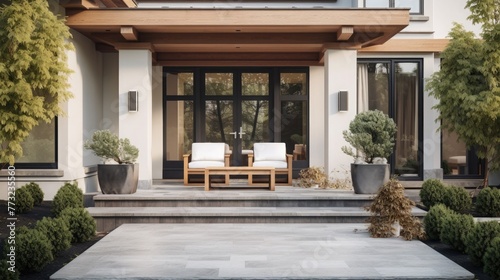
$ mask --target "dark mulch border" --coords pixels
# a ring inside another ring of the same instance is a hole
[[[41,272],[29,274],[21,275],[21,280],[38,280],[49,279],[51,275],[55,273],[65,265],[82,253],[101,239],[105,235],[99,234],[90,241],[82,243],[72,244],[72,247],[56,256],[55,260],[46,266]],[[483,272],[481,267],[477,266],[471,262],[467,255],[459,252],[449,246],[438,241],[422,241],[427,245],[472,273],[476,276],[476,279],[485,280],[492,280],[489,276]],[[28,213],[17,215],[16,227],[24,225],[29,226],[33,226],[36,222],[44,217],[53,217],[51,210],[51,202],[44,202],[39,206],[35,206],[33,210]],[[0,216],[3,225],[7,224],[7,207],[5,201],[0,201]],[[0,246],[3,246],[3,240],[9,235],[9,229],[5,226],[1,226],[0,229]]]

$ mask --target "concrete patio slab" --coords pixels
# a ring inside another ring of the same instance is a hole
[[[370,237],[366,230],[366,224],[123,224],[70,263],[53,275],[50,279],[473,279],[474,275],[419,241],[408,241],[398,238],[377,239]]]

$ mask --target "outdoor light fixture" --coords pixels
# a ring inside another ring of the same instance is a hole
[[[128,111],[131,112],[138,112],[138,91],[129,91],[128,94]]]
[[[338,105],[338,109],[341,113],[342,112],[348,111],[348,91],[339,91]]]

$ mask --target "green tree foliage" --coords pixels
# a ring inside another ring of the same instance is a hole
[[[478,156],[487,160],[489,170],[500,170],[500,164],[500,28],[500,0],[469,0],[466,6],[471,12],[470,19],[476,24],[482,24],[482,40],[476,39],[473,33],[466,31],[460,24],[455,24],[448,36],[451,38],[450,44],[441,55],[442,59],[441,70],[432,76],[427,85],[431,95],[437,98],[439,102],[435,107],[440,113],[441,128],[456,132],[459,138],[469,147],[476,147]],[[485,177],[484,186],[488,184],[488,170]]]
[[[14,164],[15,160],[23,155],[21,144],[29,135],[32,129],[42,121],[49,122],[56,116],[62,113],[59,103],[66,101],[71,95],[68,89],[69,85],[67,81],[70,70],[67,65],[66,50],[70,49],[71,45],[68,40],[71,36],[68,28],[61,19],[52,13],[46,0],[12,0],[10,4],[0,7],[0,62],[0,163]]]

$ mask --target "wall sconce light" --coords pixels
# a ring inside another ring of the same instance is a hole
[[[343,112],[348,111],[348,91],[339,91],[338,100],[338,111]]]
[[[128,94],[128,111],[131,112],[138,112],[138,99],[139,101],[138,95],[138,91],[129,91]]]

